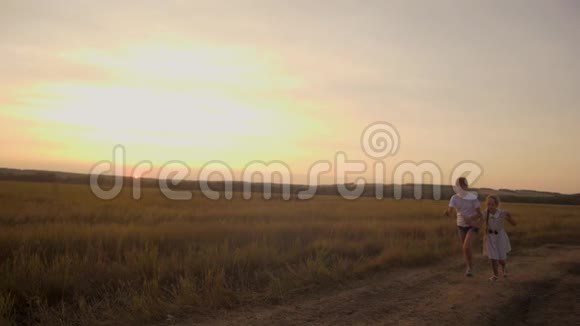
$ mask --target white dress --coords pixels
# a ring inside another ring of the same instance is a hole
[[[483,217],[486,222],[483,250],[483,254],[491,259],[498,260],[505,260],[507,257],[507,253],[511,251],[511,247],[509,238],[504,228],[505,212],[506,211],[498,209],[494,215],[490,213],[488,219],[488,212],[486,209],[483,213]]]

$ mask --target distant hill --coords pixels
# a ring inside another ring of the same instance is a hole
[[[536,203],[570,205],[580,205],[580,194],[567,194],[530,190],[520,190],[479,188],[473,190],[478,192],[481,201],[490,193],[498,194],[504,202]],[[51,183],[76,184],[89,184],[89,174],[35,170],[24,170],[4,168],[0,168],[0,181],[46,182]],[[320,185],[317,190],[316,195],[339,195],[336,185]],[[200,190],[199,181],[192,181],[188,180],[179,184],[175,189]],[[433,199],[433,185],[424,184],[420,185],[423,199]],[[413,198],[415,184],[403,184],[402,189],[402,198]],[[444,185],[441,188],[441,200],[448,200],[454,193],[452,186]],[[362,196],[369,197],[375,197],[377,187],[376,184],[366,184]],[[159,179],[143,178],[141,182],[142,186],[148,188],[159,187]],[[391,184],[382,185],[384,198],[394,198],[394,192],[395,186]],[[225,186],[223,182],[209,182],[211,189],[224,192]],[[113,176],[100,176],[98,181],[103,185],[113,185]],[[291,193],[295,194],[309,187],[305,185],[294,185],[290,185]],[[233,184],[233,192],[241,192],[244,188],[244,183],[236,180]],[[263,189],[264,183],[254,183],[250,185],[253,192],[259,192]],[[282,193],[283,184],[272,184],[272,193]],[[134,179],[130,177],[124,177],[124,185],[128,186],[132,185]]]

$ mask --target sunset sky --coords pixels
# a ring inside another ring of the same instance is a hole
[[[484,174],[474,187],[550,190],[573,194],[580,191],[580,2],[572,0],[530,1],[128,1],[43,1],[1,0],[0,11],[0,167],[86,172],[98,161],[110,159],[114,144],[125,145],[129,165],[149,159],[158,167],[171,160],[183,160],[195,170],[209,160],[223,160],[237,171],[253,160],[283,160],[295,174],[295,182],[302,182],[312,162],[332,159],[337,151],[344,151],[350,159],[372,161],[359,149],[363,128],[374,121],[387,121],[396,127],[400,135],[400,152],[386,160],[389,170],[401,161],[435,161],[446,174],[460,161],[472,160],[484,167]]]

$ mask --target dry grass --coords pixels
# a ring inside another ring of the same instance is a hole
[[[86,324],[138,324],[163,320],[169,314],[178,316],[262,301],[282,300],[292,293],[343,281],[395,266],[428,264],[451,254],[457,256],[459,249],[453,218],[441,217],[446,201],[376,200],[371,198],[349,201],[336,197],[318,197],[309,201],[254,200],[210,201],[195,193],[193,201],[169,201],[153,189],[145,190],[141,201],[130,200],[128,192],[112,202],[95,199],[86,186],[0,182],[0,314],[12,323],[53,325]],[[514,248],[550,242],[577,242],[580,237],[580,211],[578,207],[519,204],[505,205],[521,223],[510,231]]]

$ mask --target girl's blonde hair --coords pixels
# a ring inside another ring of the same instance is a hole
[[[489,199],[493,199],[496,205],[499,206],[500,204],[500,199],[498,195],[496,195],[490,194],[492,195],[488,195],[486,199],[489,200]]]

